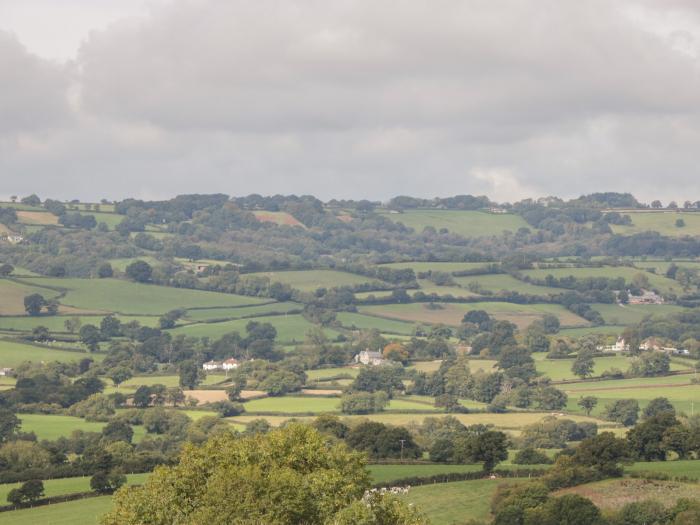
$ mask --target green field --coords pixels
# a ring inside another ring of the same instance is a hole
[[[244,404],[247,412],[278,412],[288,414],[307,413],[339,412],[340,402],[339,398],[323,397],[316,397],[286,396],[284,397],[270,397],[248,401]]]
[[[25,432],[34,432],[40,440],[43,439],[54,440],[60,437],[68,436],[75,430],[80,430],[94,432],[100,432],[106,423],[100,422],[87,422],[81,418],[63,415],[33,414],[20,414],[19,417],[21,421],[21,430]]]
[[[91,491],[90,484],[90,476],[44,480],[45,497],[50,497]],[[0,484],[0,504],[5,504],[9,491],[20,486],[22,483],[9,483],[7,484]],[[127,474],[127,484],[140,484],[144,482],[150,474],[147,473],[141,473],[137,474]]]
[[[451,273],[461,271],[487,269],[490,264],[497,264],[499,263],[477,262],[414,262],[406,262],[382,264],[381,266],[396,269],[401,269],[410,268],[417,272],[438,271]]]
[[[179,376],[173,375],[167,376],[137,376],[131,378],[119,386],[120,389],[127,388],[136,388],[143,385],[150,385],[161,384],[167,387],[172,387],[179,386]],[[207,374],[206,378],[202,381],[201,385],[212,385],[221,382],[225,379],[225,375],[213,374]],[[111,380],[102,377],[106,384],[111,384]]]
[[[679,259],[667,260],[656,260],[650,259],[644,260],[632,259],[633,264],[637,267],[644,270],[653,269],[659,274],[665,275],[671,265],[674,264],[680,268],[686,268],[700,270],[700,261],[696,260]]]
[[[586,326],[588,322],[567,310],[563,306],[555,304],[529,304],[523,305],[504,302],[479,302],[466,304],[448,303],[440,304],[441,309],[430,309],[423,303],[376,305],[359,307],[360,313],[382,317],[412,322],[420,322],[432,324],[443,324],[455,326],[459,325],[465,313],[471,310],[484,310],[499,320],[508,320],[523,328],[547,314],[551,314],[558,317],[563,326]]]
[[[498,485],[509,481],[484,479],[480,480],[435,484],[412,487],[407,495],[401,496],[405,501],[415,504],[430,520],[432,525],[451,525],[459,523],[465,523],[471,519],[476,520],[488,520],[490,516],[490,505],[492,496]]]
[[[284,343],[299,343],[304,341],[309,330],[315,326],[299,314],[290,315],[259,317],[212,323],[199,323],[183,326],[170,330],[173,335],[185,335],[193,337],[208,337],[212,339],[217,339],[228,333],[237,332],[244,334],[246,325],[252,321],[271,324],[277,329],[277,342]],[[323,329],[329,338],[336,338],[339,333],[330,329]]]
[[[654,231],[667,236],[683,236],[688,235],[695,236],[700,235],[700,213],[683,213],[672,211],[640,212],[626,212],[620,212],[629,216],[632,220],[632,225],[628,226],[620,225],[610,225],[614,233],[628,235],[648,231]],[[686,223],[685,227],[677,227],[675,221],[680,218]]]
[[[409,335],[413,334],[415,327],[414,323],[386,319],[349,312],[340,312],[336,314],[336,319],[341,322],[342,326],[349,329],[369,330],[376,329],[383,333]]]
[[[65,326],[65,321],[76,317],[80,319],[81,325],[91,324],[99,327],[100,323],[104,316],[100,315],[84,316],[56,315],[58,316],[28,316],[0,317],[0,330],[19,331],[29,331],[38,326],[43,326],[47,328],[53,333],[67,333]],[[133,321],[138,321],[142,326],[158,327],[158,317],[154,316],[118,316],[122,323]]]
[[[102,496],[74,501],[2,513],[0,521],[3,525],[98,525],[102,516],[111,509],[112,496]]]
[[[658,290],[662,293],[680,293],[682,290],[679,283],[662,275],[654,274],[633,267],[621,266],[611,266],[607,267],[575,267],[528,270],[522,272],[522,274],[539,280],[543,280],[549,275],[558,278],[573,276],[579,279],[591,277],[617,278],[621,277],[625,279],[627,283],[631,282],[635,275],[642,274],[648,278],[651,287]]]
[[[678,461],[648,462],[638,462],[624,468],[626,472],[645,472],[664,473],[674,477],[687,477],[693,479],[700,479],[700,460],[676,460]]]
[[[152,266],[160,264],[159,260],[153,257],[149,256],[140,256],[142,257],[121,258],[111,259],[108,261],[112,268],[117,271],[124,272],[127,266],[134,262],[139,260],[147,263]]]
[[[0,367],[8,367],[13,368],[26,361],[41,362],[61,361],[65,362],[78,361],[83,358],[90,357],[96,361],[100,361],[104,358],[104,354],[89,353],[83,352],[61,350],[42,345],[25,344],[8,340],[0,339]]]
[[[328,288],[359,285],[372,282],[377,280],[368,277],[340,271],[328,270],[303,270],[297,271],[266,272],[247,274],[242,275],[241,278],[252,277],[265,277],[269,278],[271,282],[279,282],[290,285],[293,288],[303,291],[312,292],[321,287]]]
[[[688,310],[680,306],[663,304],[661,305],[627,305],[623,306],[612,304],[594,304],[590,306],[600,313],[603,317],[606,323],[612,325],[629,325],[636,324],[648,316],[664,316]]]
[[[431,294],[435,294],[439,296],[445,296],[450,295],[454,297],[463,298],[478,297],[478,295],[468,290],[467,288],[456,285],[438,285],[426,279],[417,279],[420,289],[418,290],[408,290],[409,295],[414,295],[419,292],[430,295]]]
[[[572,364],[574,363],[574,359],[544,359],[544,354],[534,354],[537,370],[554,381],[576,379],[578,378],[571,371]],[[599,376],[604,371],[613,368],[618,368],[624,372],[628,369],[631,363],[631,359],[623,356],[612,356],[610,357],[601,357],[595,358],[594,376]]]
[[[460,277],[454,279],[461,287],[468,288],[469,283],[476,283],[484,290],[496,293],[501,291],[518,292],[523,294],[536,295],[543,295],[560,294],[563,290],[556,288],[535,285],[519,280],[508,274],[486,274],[479,275]]]
[[[624,331],[625,327],[621,325],[605,325],[603,326],[594,326],[578,328],[569,328],[561,329],[558,333],[559,336],[565,337],[578,338],[587,335],[598,335],[616,337]]]
[[[179,308],[198,308],[222,306],[237,306],[258,304],[266,301],[256,298],[237,295],[136,283],[128,281],[112,279],[35,278],[22,281],[30,284],[53,287],[66,290],[66,296],[60,300],[63,304],[86,310],[113,312],[141,315],[155,315]]]
[[[303,305],[297,303],[289,302],[276,303],[272,303],[254,306],[246,306],[234,308],[212,308],[188,310],[185,319],[195,321],[221,320],[224,319],[236,319],[273,314],[282,314],[297,310],[303,309]]]
[[[531,228],[521,216],[510,214],[493,214],[479,211],[435,210],[410,210],[403,213],[384,213],[385,217],[393,221],[414,229],[418,233],[422,232],[424,228],[430,226],[439,231],[444,228],[452,233],[468,237],[477,237],[499,235],[506,231],[516,232],[520,228]]]
[[[0,315],[25,315],[24,298],[28,295],[39,293],[46,299],[53,298],[60,294],[55,291],[9,280],[0,277]]]
[[[654,378],[641,378],[570,384],[558,386],[566,392],[569,398],[567,409],[574,412],[583,412],[576,404],[579,398],[583,396],[593,396],[598,398],[598,406],[593,410],[593,415],[601,415],[607,404],[613,401],[621,399],[634,399],[638,401],[641,408],[645,407],[652,398],[665,397],[673,404],[676,409],[690,415],[700,409],[700,404],[695,405],[695,401],[700,399],[700,385],[689,383],[693,376],[689,375],[673,376]]]
[[[481,464],[469,464],[465,465],[447,464],[384,464],[380,465],[369,465],[368,468],[371,474],[373,483],[389,483],[401,479],[416,476],[429,476],[448,473],[472,472],[481,470]]]
[[[341,367],[334,368],[326,368],[306,371],[307,377],[309,381],[320,381],[329,378],[342,375],[347,375],[351,377],[357,376],[359,372],[359,368]]]

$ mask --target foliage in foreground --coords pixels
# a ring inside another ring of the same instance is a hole
[[[201,447],[186,446],[177,466],[158,468],[142,487],[123,488],[116,493],[114,509],[103,519],[103,525],[137,525],[196,524],[222,525],[234,523],[303,524],[338,524],[355,523],[397,525],[418,525],[426,522],[399,500],[375,501],[362,501],[363,496],[370,485],[369,474],[365,468],[364,456],[348,450],[345,445],[334,442],[310,427],[297,423],[261,436],[238,438],[229,434],[213,437]]]

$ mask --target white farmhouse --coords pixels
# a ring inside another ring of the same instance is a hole
[[[376,351],[364,350],[355,356],[354,361],[361,364],[375,366],[379,365],[384,364],[386,360],[384,358],[381,352]]]
[[[221,364],[222,369],[227,371],[231,370],[236,369],[239,367],[239,361],[234,358],[230,358],[226,360]]]
[[[219,370],[223,369],[223,363],[218,361],[212,361],[214,360],[206,362],[202,365],[202,368],[206,371],[210,371]]]

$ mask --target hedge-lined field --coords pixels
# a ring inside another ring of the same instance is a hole
[[[452,233],[461,235],[465,237],[477,237],[499,235],[506,231],[516,232],[520,228],[531,228],[521,216],[510,214],[493,214],[479,211],[461,210],[409,210],[402,213],[382,213],[386,218],[414,229],[418,233],[422,232],[426,227],[432,227],[439,231],[444,228]]]
[[[27,361],[38,362],[50,362],[54,361],[69,362],[74,362],[89,357],[96,361],[100,361],[104,358],[104,354],[70,351],[57,349],[44,345],[25,344],[8,340],[0,339],[0,367],[7,367],[14,368],[23,362]]]
[[[238,295],[137,283],[129,281],[110,279],[43,278],[24,279],[24,283],[57,288],[66,290],[66,295],[61,300],[62,304],[87,310],[142,315],[158,315],[177,308],[196,308],[253,305],[270,301],[268,300]]]

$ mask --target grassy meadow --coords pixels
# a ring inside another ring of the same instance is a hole
[[[261,304],[268,301],[256,298],[230,294],[144,284],[114,279],[37,278],[33,278],[22,282],[63,290],[67,293],[61,300],[62,304],[97,312],[113,312],[138,315],[158,315],[177,308],[189,308],[226,307]]]
[[[181,334],[193,337],[209,337],[214,340],[228,333],[237,331],[244,335],[246,325],[252,321],[272,324],[277,331],[277,343],[299,343],[304,341],[309,330],[316,326],[308,321],[302,316],[297,314],[249,318],[211,323],[199,323],[182,326],[169,331],[174,335]],[[338,333],[330,329],[323,329],[329,338],[337,337]]]
[[[349,312],[340,312],[336,315],[336,319],[347,329],[369,330],[376,329],[383,333],[409,335],[413,334],[416,324],[409,322],[392,320]]]
[[[625,211],[624,214],[629,215],[632,221],[632,225],[610,225],[614,233],[625,235],[632,235],[638,233],[649,231],[657,232],[663,235],[674,237],[679,237],[688,235],[695,236],[700,235],[700,213],[687,213],[672,211],[651,211],[629,212]],[[676,226],[677,219],[683,219],[685,226],[681,227]]]
[[[51,347],[47,345],[31,344],[26,344],[6,339],[0,339],[0,367],[8,367],[13,368],[26,361],[41,362],[50,362],[54,361],[69,362],[74,362],[89,357],[96,361],[100,361],[104,358],[104,354],[62,350]]]
[[[11,315],[25,315],[24,299],[26,296],[37,293],[42,295],[46,299],[54,298],[58,296],[59,292],[35,286],[29,284],[19,283],[11,280],[0,278],[0,315],[4,316]]]
[[[271,282],[281,282],[301,291],[312,292],[322,287],[327,288],[346,286],[354,286],[369,283],[376,280],[367,277],[346,272],[331,270],[300,270],[296,271],[265,272],[246,274],[242,275],[241,278],[252,277],[265,277],[269,278]]]
[[[421,322],[433,324],[459,325],[465,313],[471,310],[484,310],[497,319],[511,321],[521,328],[525,328],[534,321],[540,319],[548,313],[557,316],[563,326],[586,326],[588,322],[557,304],[527,304],[523,305],[503,302],[477,302],[464,304],[456,303],[449,303],[439,304],[440,308],[431,310],[426,303],[396,304],[363,306],[359,308],[360,313],[410,322]]]
[[[186,312],[185,319],[188,321],[208,321],[226,319],[238,319],[259,316],[279,314],[283,314],[303,309],[303,305],[291,302],[272,302],[267,304],[226,308],[213,308],[191,309]]]
[[[523,275],[538,279],[545,279],[547,275],[551,275],[556,278],[562,278],[572,276],[579,279],[591,277],[616,278],[623,277],[627,283],[630,283],[634,277],[640,273],[648,278],[651,287],[658,290],[662,293],[680,293],[682,290],[678,282],[661,275],[646,272],[637,268],[625,266],[608,266],[606,267],[578,267],[556,268],[547,268],[522,271]]]
[[[432,227],[437,230],[446,229],[451,233],[467,237],[478,237],[499,235],[506,231],[516,232],[519,228],[531,228],[522,217],[512,214],[495,214],[478,211],[444,210],[409,210],[402,213],[384,213],[385,217],[395,222],[404,224],[419,233],[427,227]]]
[[[110,510],[112,502],[111,496],[100,496],[74,501],[13,511],[2,513],[0,520],[3,525],[98,525],[102,516]]]

